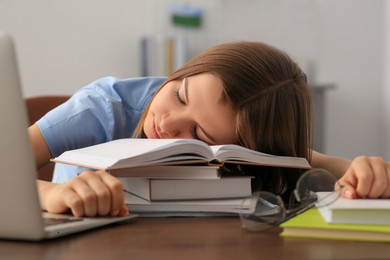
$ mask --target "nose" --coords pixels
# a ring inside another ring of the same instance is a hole
[[[191,127],[191,120],[188,119],[184,113],[182,114],[178,114],[174,113],[176,114],[164,114],[161,119],[159,128],[161,136],[161,138],[192,138]]]

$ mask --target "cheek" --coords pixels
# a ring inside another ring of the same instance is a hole
[[[171,93],[169,90],[169,88],[164,88],[158,93],[152,101],[150,108],[150,111],[154,113],[162,113],[165,111],[169,110],[172,106],[173,98],[174,98],[173,94],[169,95]]]
[[[164,109],[164,95],[161,95],[161,93],[158,93],[153,99],[147,112],[144,123],[143,124],[143,128],[144,132],[149,139],[152,135],[153,129],[152,131],[153,125],[153,121],[155,117],[160,117],[161,113],[163,113]]]

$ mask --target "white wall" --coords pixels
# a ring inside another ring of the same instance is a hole
[[[385,44],[384,42],[385,50],[385,56],[384,54],[385,59],[383,68],[384,74],[384,92],[383,99],[385,110],[383,121],[385,125],[384,127],[385,131],[385,137],[384,141],[385,147],[385,156],[388,160],[390,157],[390,1],[385,1],[384,13],[385,21],[385,29],[384,27],[385,35]]]
[[[383,122],[385,118],[383,97],[384,73],[383,67],[384,37],[384,15],[383,11],[384,1],[357,1],[351,0],[333,1],[320,1],[322,33],[319,62],[319,80],[328,80],[337,84],[337,88],[328,94],[328,122],[326,130],[327,136],[327,152],[342,156],[353,157],[362,153],[370,155],[380,155],[385,156],[385,130]]]
[[[1,0],[0,5],[0,28],[12,33],[16,41],[23,86],[25,95],[30,96],[46,94],[70,94],[83,85],[102,76],[111,75],[122,77],[135,76],[139,75],[138,66],[138,40],[143,33],[151,33],[153,22],[150,12],[153,0],[139,1],[113,0],[110,1],[76,0],[61,1],[57,0]]]
[[[390,15],[390,7],[384,12],[386,0],[371,1],[363,0],[248,0],[244,1],[226,0],[189,0],[185,1],[173,0],[114,0],[110,1],[76,0],[61,1],[57,0],[0,0],[0,28],[12,32],[16,41],[25,96],[52,94],[70,94],[83,85],[97,78],[108,75],[126,77],[139,76],[138,39],[145,34],[183,34],[188,39],[190,56],[216,43],[234,40],[261,40],[286,50],[309,74],[310,80],[319,83],[334,83],[338,87],[327,94],[326,129],[326,152],[350,158],[362,153],[390,157],[390,103],[389,77],[390,50],[385,57],[385,17]],[[170,25],[168,11],[170,4],[183,2],[196,4],[205,8],[204,24],[201,29],[184,30]]]

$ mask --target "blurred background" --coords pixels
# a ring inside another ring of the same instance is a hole
[[[263,41],[282,49],[295,59],[306,72],[313,87],[317,92],[316,141],[317,149],[326,153],[351,158],[361,154],[382,156],[390,161],[390,3],[386,0],[230,0],[142,0],[113,0],[107,1],[81,0],[0,0],[0,29],[9,32],[15,40],[21,77],[25,97],[58,94],[70,95],[81,87],[98,78],[109,75],[125,78],[154,74],[163,75],[204,49],[219,43],[238,40],[248,40]]]

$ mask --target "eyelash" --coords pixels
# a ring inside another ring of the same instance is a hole
[[[176,99],[181,105],[185,105],[185,103],[180,97],[179,92],[180,88],[178,88],[174,91],[174,95]]]
[[[194,139],[200,140],[199,136],[198,136],[196,131],[196,127],[195,125],[192,129],[191,133]]]
[[[174,92],[174,96],[180,105],[186,105],[184,101],[180,98],[179,92],[180,88],[177,88]],[[194,126],[191,131],[191,135],[192,135],[194,139],[196,139],[200,140],[197,134],[196,130],[196,126]]]

